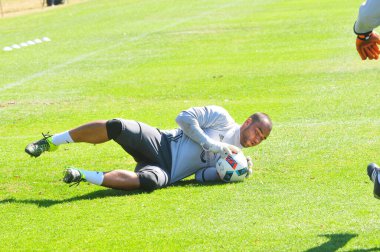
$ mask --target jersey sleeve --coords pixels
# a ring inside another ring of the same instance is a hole
[[[194,107],[187,110],[183,111],[177,116],[176,121],[185,134],[191,139],[202,146],[203,149],[208,150],[215,152],[220,152],[223,150],[223,146],[221,144],[214,141],[209,137],[205,134],[204,130],[208,128],[212,128],[216,130],[221,129],[221,130],[229,125],[235,121],[231,117],[226,110],[221,107],[217,106],[207,106],[205,107]]]
[[[378,0],[366,0],[361,6],[359,10],[359,12],[357,20],[354,26],[354,32],[357,34],[364,34],[372,31],[372,30],[380,25],[380,1]]]
[[[221,128],[221,129],[227,126],[234,121],[227,111],[223,108],[218,106],[207,106],[203,107],[194,107],[187,110],[183,111],[178,115],[177,119],[183,118],[187,121],[191,121],[194,123],[198,124],[200,128],[205,129],[211,127],[215,129]]]

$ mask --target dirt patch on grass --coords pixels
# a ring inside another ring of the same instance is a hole
[[[35,12],[42,12],[51,10],[53,8],[61,8],[65,7],[69,5],[76,4],[81,2],[85,2],[85,0],[74,0],[64,1],[67,3],[63,4],[49,7],[46,5],[46,1],[40,0],[0,0],[0,11],[1,11],[0,15],[4,18],[16,16],[23,15]]]

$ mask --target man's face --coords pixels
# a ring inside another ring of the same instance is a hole
[[[259,144],[269,136],[271,129],[267,122],[263,121],[264,122],[258,122],[252,123],[252,119],[248,118],[243,124],[240,129],[240,142],[242,146],[246,148],[249,147],[255,146]]]

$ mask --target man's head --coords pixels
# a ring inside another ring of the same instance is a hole
[[[271,120],[268,115],[264,113],[259,112],[252,115],[241,125],[240,130],[240,142],[242,146],[246,148],[254,146],[259,144],[268,137],[272,129],[272,124]]]

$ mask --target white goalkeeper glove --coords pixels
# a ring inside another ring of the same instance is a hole
[[[223,143],[212,141],[211,143],[201,144],[202,148],[207,151],[210,151],[214,153],[218,153],[223,157],[228,156],[226,155],[231,155],[234,153],[238,153],[241,151],[238,147],[224,143]]]
[[[253,169],[253,162],[250,156],[248,156],[246,157],[247,161],[248,169],[246,176],[246,178],[249,178],[253,172],[252,167]]]

